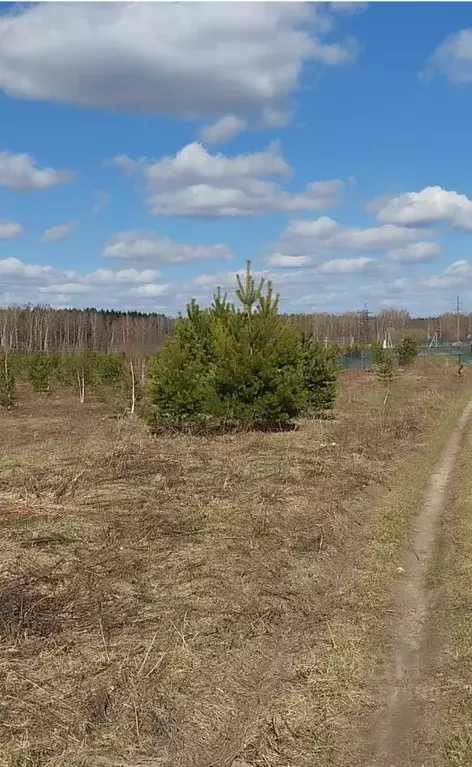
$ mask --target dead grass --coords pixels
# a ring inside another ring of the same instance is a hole
[[[436,650],[430,660],[430,677],[424,697],[438,701],[435,729],[441,753],[439,764],[449,767],[470,767],[472,763],[472,624],[471,620],[472,598],[471,570],[472,566],[472,487],[471,463],[472,459],[472,433],[469,433],[458,469],[455,491],[443,523],[437,561],[430,575],[430,582],[438,597],[432,620],[431,632],[435,638]]]
[[[376,607],[384,609],[385,579],[371,582],[364,576],[380,487],[386,492],[396,469],[422,444],[440,416],[449,419],[468,384],[455,379],[454,368],[423,360],[418,368],[394,381],[385,407],[385,389],[372,374],[345,374],[334,418],[303,423],[296,432],[203,437],[154,438],[136,421],[113,421],[103,404],[51,398],[22,399],[17,413],[1,414],[0,519],[3,545],[0,572],[0,763],[13,767],[58,767],[99,764],[99,758],[153,758],[154,765],[196,767],[249,765],[277,767],[348,764],[355,719],[364,716],[373,705],[372,691],[366,683],[366,659],[359,647],[366,645]],[[389,541],[379,530],[383,561],[388,561]]]

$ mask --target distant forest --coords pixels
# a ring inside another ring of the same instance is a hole
[[[31,353],[36,351],[69,353],[81,350],[121,351],[148,354],[156,350],[173,332],[175,320],[162,314],[131,311],[84,309],[57,309],[41,306],[0,308],[0,347],[12,351]],[[365,310],[360,312],[300,314],[289,315],[292,320],[302,325],[320,341],[336,342],[344,346],[365,345],[377,339],[383,340],[390,334],[394,344],[405,331],[414,333],[420,343],[426,343],[436,337],[439,343],[467,340],[472,335],[472,314],[457,315],[452,313],[430,318],[411,318],[408,312],[388,309],[374,315]]]

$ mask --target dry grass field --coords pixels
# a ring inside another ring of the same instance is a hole
[[[416,367],[393,380],[389,394],[373,374],[343,374],[337,407],[331,419],[303,422],[297,430],[280,434],[242,434],[217,437],[153,437],[138,420],[113,420],[105,404],[91,401],[81,405],[68,395],[34,396],[21,391],[16,412],[0,414],[0,638],[0,764],[10,767],[52,767],[149,762],[164,767],[299,767],[354,765],[360,751],[360,733],[376,704],[374,678],[387,649],[383,639],[389,608],[389,595],[410,518],[446,432],[472,388],[468,380],[457,379],[454,366],[419,359]]]
[[[422,735],[428,744],[430,751],[436,750],[439,755],[438,761],[431,764],[449,767],[470,767],[472,763],[472,728],[471,724],[472,704],[472,582],[471,577],[472,555],[472,433],[469,429],[460,463],[457,467],[446,513],[443,517],[441,533],[438,541],[436,561],[429,574],[430,587],[436,595],[430,622],[430,633],[433,639],[431,655],[426,659],[425,681],[419,693],[425,702],[422,724]]]

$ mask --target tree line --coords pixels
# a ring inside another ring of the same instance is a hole
[[[232,303],[218,289],[209,308],[201,308],[194,299],[188,304],[186,314],[177,320],[172,333],[150,359],[141,348],[138,353],[79,349],[69,353],[45,350],[28,353],[0,349],[0,406],[10,410],[16,405],[16,381],[28,382],[34,391],[46,396],[56,387],[72,387],[82,405],[88,391],[125,407],[133,415],[139,402],[145,403],[140,412],[154,429],[193,429],[206,431],[246,428],[283,428],[294,423],[295,419],[321,413],[334,407],[342,348],[339,344],[322,342],[299,319],[279,313],[279,296],[274,292],[272,283],[261,279],[257,285],[248,261],[245,278],[236,274],[237,286],[234,292],[238,304]],[[369,345],[379,377],[389,383],[393,375],[394,358],[378,340]],[[401,367],[410,364],[418,354],[417,339],[412,335],[405,335],[394,351]],[[136,316],[128,319],[141,320],[145,318]]]
[[[152,353],[168,338],[174,334],[177,319],[158,313],[122,312],[115,310],[81,309],[56,309],[46,306],[29,306],[23,307],[14,306],[0,309],[0,348],[13,352],[32,353],[36,352],[57,353],[79,352],[88,350],[105,352]],[[472,314],[457,315],[452,313],[430,318],[413,318],[404,310],[385,309],[374,316],[365,311],[336,314],[327,312],[319,313],[291,314],[290,319],[312,335],[316,341],[326,341],[348,347],[369,344],[377,340],[383,340],[390,332],[394,345],[406,333],[413,333],[420,344],[429,342],[435,335],[439,343],[456,341],[458,336],[465,341],[472,333]]]
[[[175,320],[158,313],[123,312],[112,310],[98,310],[94,308],[81,309],[56,309],[45,306],[30,306],[0,308],[0,348],[13,352],[33,353],[38,352],[63,353],[80,352],[88,350],[110,352],[151,352],[161,345],[173,332]]]
[[[136,356],[128,352],[81,350],[69,354],[45,350],[24,354],[4,349],[0,351],[0,405],[9,410],[15,406],[17,393],[16,381],[26,381],[39,394],[48,395],[54,387],[73,387],[81,404],[85,401],[86,392],[92,390],[109,401],[114,393],[126,396],[130,413],[134,413],[138,401],[146,394],[144,406],[139,412],[156,429],[196,429],[206,431],[246,428],[283,428],[299,417],[321,412],[334,405],[339,367],[339,349],[321,344],[288,317],[279,313],[279,296],[274,293],[271,282],[260,281],[257,286],[248,261],[245,280],[238,275],[235,294],[240,306],[233,304],[218,290],[209,308],[203,309],[193,300],[187,305],[187,314],[176,321],[173,335],[165,341],[150,360],[147,372],[146,358],[141,354],[141,377]]]

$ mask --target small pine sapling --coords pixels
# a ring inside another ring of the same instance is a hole
[[[393,366],[393,361],[390,357],[386,357],[383,362],[377,365],[376,371],[377,373],[377,378],[383,383],[388,384],[392,381],[394,377]]]
[[[187,317],[179,317],[173,338],[165,343],[150,365],[148,390],[151,407],[150,422],[155,427],[212,429],[255,428],[282,428],[292,424],[295,418],[329,408],[334,400],[338,371],[337,358],[339,353],[303,339],[301,328],[288,318],[278,314],[279,299],[270,282],[260,281],[257,286],[248,261],[245,278],[238,274],[235,294],[240,304],[238,308],[228,303],[225,295],[218,291],[209,309],[202,310],[194,300],[187,306]]]
[[[418,342],[414,335],[405,335],[401,343],[397,345],[396,349],[399,365],[405,367],[413,363],[419,353]]]
[[[376,339],[371,345],[372,362],[375,368],[379,366],[383,365],[388,357],[388,353],[383,347],[382,343]]]
[[[385,409],[390,393],[390,386],[394,378],[394,367],[392,358],[387,354],[384,361],[377,366],[377,378],[386,388],[385,396],[383,402],[383,415],[385,415]]]
[[[36,392],[45,393],[50,393],[51,389],[52,381],[55,370],[55,361],[47,355],[42,353],[36,353],[31,355],[28,361],[28,379],[31,385]]]

